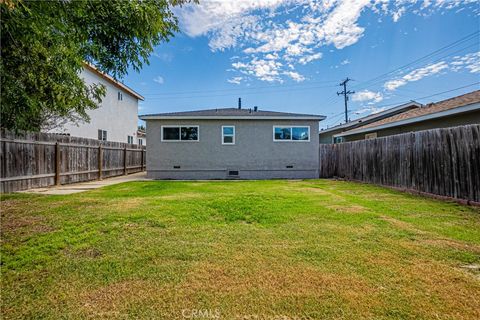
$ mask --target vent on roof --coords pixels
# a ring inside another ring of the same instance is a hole
[[[182,167],[177,165],[172,167],[175,169],[179,169]]]
[[[258,110],[258,106],[254,106],[254,112],[257,112]]]

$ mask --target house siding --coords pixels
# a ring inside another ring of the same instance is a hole
[[[127,136],[133,136],[135,143],[137,139],[138,109],[138,99],[132,96],[127,92],[109,82],[90,70],[84,69],[81,74],[86,84],[100,83],[106,86],[106,94],[100,105],[97,109],[86,111],[90,118],[90,122],[83,122],[78,124],[68,123],[58,128],[48,131],[52,133],[59,133],[70,134],[71,136],[95,139],[98,139],[98,129],[107,130],[107,141],[122,142],[127,143]],[[118,100],[118,91],[122,92],[123,100]]]
[[[230,178],[247,179],[300,178],[318,178],[318,121],[272,120],[147,120],[147,135],[149,139],[147,150],[147,176],[154,179],[226,179]],[[166,125],[199,125],[199,142],[161,142],[161,127]],[[279,142],[273,141],[273,129],[274,125],[310,126],[310,142]],[[226,125],[234,125],[236,130],[235,145],[222,145],[222,128]],[[227,175],[228,170],[239,170],[239,177],[231,177]],[[285,168],[292,165],[294,168]],[[179,169],[173,168],[180,165]]]

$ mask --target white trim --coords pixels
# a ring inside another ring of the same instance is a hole
[[[272,137],[274,142],[310,142],[310,132],[311,134],[310,126],[300,125],[273,125],[273,137]],[[291,130],[291,139],[287,140],[279,140],[275,139],[275,128],[290,128]],[[308,140],[293,140],[293,128],[308,128]]]
[[[366,125],[370,123],[384,119],[392,116],[412,109],[421,108],[422,104],[412,101],[405,104],[400,105],[390,109],[377,113],[360,118],[351,121],[343,124],[328,128],[320,130],[319,134],[330,133],[328,132],[344,129],[351,127],[357,127]]]
[[[235,126],[233,125],[222,125],[221,128],[221,141],[222,145],[235,145],[236,141],[236,133]],[[224,141],[224,137],[225,137],[223,129],[226,127],[232,127],[233,129],[233,135],[226,135],[227,136],[232,136],[233,138],[233,142],[231,143],[225,143]]]
[[[201,119],[210,120],[208,119],[217,120],[270,120],[307,120],[322,121],[327,117],[321,116],[268,116],[207,116],[187,116],[189,115],[181,116],[172,116],[150,115],[141,115],[139,118],[142,120],[188,120]]]
[[[360,133],[364,133],[372,131],[376,131],[399,126],[430,120],[453,115],[461,113],[473,111],[480,110],[480,102],[472,104],[447,110],[429,114],[424,115],[412,118],[401,120],[377,126],[361,129],[361,128],[354,130],[347,131],[333,136],[334,137],[340,137],[352,135]]]
[[[116,86],[129,94],[139,100],[144,100],[144,97],[130,88],[126,85],[114,79],[114,78],[107,74],[97,69],[94,65],[87,62],[84,62],[84,67],[90,71],[102,77],[106,80],[109,81]]]
[[[199,125],[185,125],[181,124],[183,125],[162,125],[161,128],[161,142],[174,142],[172,143],[179,142],[183,143],[188,142],[199,142],[200,138],[200,134]],[[196,127],[197,129],[197,140],[181,140],[181,128],[183,127]],[[165,140],[163,134],[163,128],[179,128],[179,140]]]

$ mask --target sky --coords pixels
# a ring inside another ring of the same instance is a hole
[[[346,78],[350,78],[347,89],[355,92],[349,96],[349,119],[355,119],[413,100],[423,103],[433,102],[475,90],[480,88],[480,6],[476,0],[326,0],[322,1],[308,0],[200,0],[200,4],[184,6],[173,10],[179,19],[180,31],[171,40],[156,47],[150,58],[150,65],[144,67],[140,72],[130,71],[123,81],[146,98],[139,106],[139,114],[144,114],[230,107],[236,107],[240,96],[244,108],[302,113],[326,115],[327,119],[320,123],[321,129],[345,122],[343,97],[336,94],[343,89],[338,84]]]

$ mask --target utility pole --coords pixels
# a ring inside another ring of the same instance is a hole
[[[339,86],[343,86],[343,91],[339,92],[337,92],[337,95],[344,95],[345,111],[345,123],[349,122],[348,121],[348,96],[349,94],[353,94],[356,92],[354,91],[347,91],[347,87],[346,89],[347,84],[351,79],[347,78],[339,84]]]

